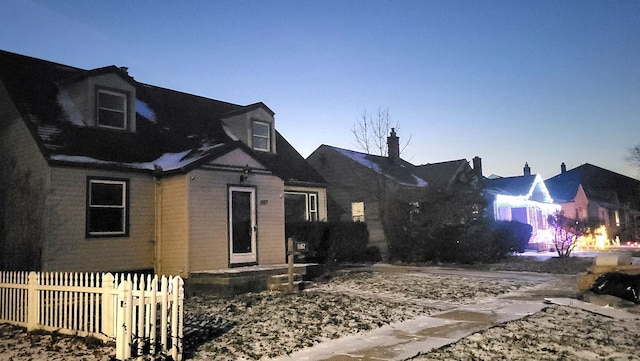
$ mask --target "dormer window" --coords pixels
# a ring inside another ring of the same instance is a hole
[[[99,89],[97,92],[97,125],[101,127],[125,130],[127,129],[127,109],[128,99],[127,94],[103,89]]]
[[[263,151],[271,151],[270,143],[271,145],[270,132],[270,127],[269,123],[258,121],[252,121],[252,148],[256,150]]]

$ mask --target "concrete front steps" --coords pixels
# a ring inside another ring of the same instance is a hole
[[[272,291],[280,291],[285,292],[289,291],[289,277],[288,273],[284,273],[270,276],[269,280],[268,289]],[[293,279],[293,287],[292,291],[302,291],[309,282],[303,280],[303,275],[294,272]]]
[[[279,265],[251,266],[197,272],[191,273],[185,281],[185,295],[189,296],[194,295],[214,295],[222,297],[228,297],[244,293],[253,292],[258,292],[268,290],[286,290],[288,289],[288,265],[284,264]],[[310,280],[319,275],[323,268],[317,264],[294,264],[295,282],[295,290],[302,288],[307,280]],[[281,288],[283,284],[287,284],[287,288]]]

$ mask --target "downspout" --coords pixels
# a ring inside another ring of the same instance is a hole
[[[154,247],[155,257],[154,262],[155,274],[162,274],[162,207],[162,190],[160,180],[156,177],[154,177],[155,189],[155,219],[154,240],[155,238]]]

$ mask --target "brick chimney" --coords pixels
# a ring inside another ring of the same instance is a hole
[[[567,173],[566,172],[566,165],[563,161],[561,164],[561,174]]]
[[[481,174],[483,173],[482,168],[482,160],[479,156],[475,156],[472,160],[473,166],[473,168],[477,176],[481,179],[483,175]]]
[[[388,151],[388,155],[389,159],[393,160],[398,159],[400,158],[399,139],[396,134],[395,132],[395,128],[391,128],[391,130],[390,134],[387,138]]]
[[[525,162],[525,165],[523,169],[525,177],[526,176],[530,176],[531,174],[531,170],[527,162]]]

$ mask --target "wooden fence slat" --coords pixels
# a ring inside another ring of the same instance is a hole
[[[81,336],[94,336],[103,340],[116,339],[116,357],[121,360],[129,359],[134,351],[140,357],[146,349],[151,356],[161,352],[171,355],[175,361],[179,361],[182,357],[184,283],[180,277],[172,277],[153,275],[112,274],[53,272],[0,272],[0,321],[26,327],[30,330],[40,329]],[[161,343],[158,348],[158,335]]]

